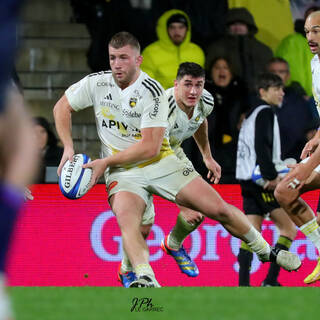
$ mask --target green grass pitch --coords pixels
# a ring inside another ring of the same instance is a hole
[[[11,296],[17,320],[121,320],[140,319],[197,320],[203,319],[224,320],[300,320],[319,319],[320,288],[297,288],[279,287],[256,288],[195,287],[189,288],[177,287],[153,289],[129,289],[109,287],[11,287],[8,292]],[[136,301],[135,310],[130,311]]]

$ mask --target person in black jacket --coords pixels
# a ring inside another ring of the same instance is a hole
[[[227,17],[225,35],[211,43],[207,50],[206,63],[206,70],[208,71],[214,59],[219,56],[227,57],[231,62],[235,70],[235,75],[241,77],[251,92],[254,91],[257,76],[262,72],[263,72],[266,64],[273,56],[272,50],[266,45],[259,41],[255,36],[258,30],[252,15],[246,8],[233,8],[228,10]]]
[[[281,147],[279,126],[277,119],[276,110],[282,102],[284,96],[283,87],[283,83],[280,77],[274,74],[267,73],[261,75],[257,83],[260,100],[256,107],[251,109],[247,115],[240,130],[238,145],[236,176],[240,183],[243,199],[243,209],[248,218],[257,230],[261,230],[262,223],[265,217],[268,213],[280,231],[280,235],[276,244],[276,249],[289,250],[292,242],[296,235],[296,230],[295,226],[287,214],[279,205],[274,196],[274,190],[281,179],[277,169],[277,165],[281,164]],[[242,241],[238,256],[239,268],[239,286],[250,286],[250,271],[253,254],[246,244]],[[271,263],[267,277],[262,283],[262,286],[281,286],[277,280],[280,269],[273,263]],[[252,174],[258,164],[259,165],[263,182],[259,185],[252,180]]]

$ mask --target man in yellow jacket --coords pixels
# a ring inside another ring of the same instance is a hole
[[[197,45],[191,42],[191,26],[189,18],[183,11],[175,9],[167,11],[159,18],[156,29],[158,38],[159,40],[146,47],[142,53],[143,61],[141,68],[145,72],[151,77],[157,80],[166,89],[173,86],[176,75],[179,65],[183,62],[195,62],[203,67],[204,65],[205,58],[203,50]]]

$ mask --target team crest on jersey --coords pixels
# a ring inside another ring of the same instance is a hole
[[[200,118],[198,115],[195,119],[196,123],[197,122],[201,119]]]
[[[130,107],[133,107],[131,108],[135,107],[138,99],[134,97],[132,97],[131,99],[130,97],[129,103]]]

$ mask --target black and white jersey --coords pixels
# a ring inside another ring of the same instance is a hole
[[[255,146],[255,142],[256,138],[255,134],[256,130],[256,119],[259,113],[263,110],[267,108],[272,108],[268,105],[262,105],[253,110],[249,117],[244,120],[239,134],[237,155],[236,174],[236,178],[240,180],[250,180],[254,169],[257,163],[257,156]],[[272,145],[272,161],[274,164],[281,163],[281,153],[280,132],[277,117],[274,113],[273,122]]]

